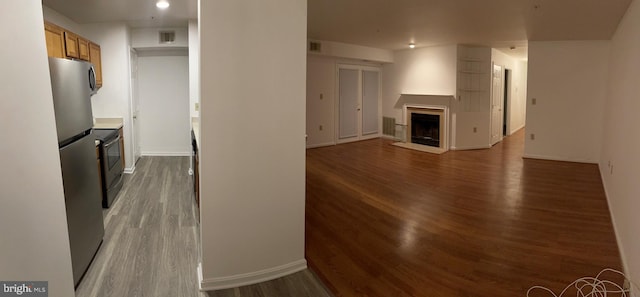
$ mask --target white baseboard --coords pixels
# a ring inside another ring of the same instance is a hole
[[[609,195],[603,174],[607,172],[605,169],[604,172],[598,163],[600,171],[601,178],[609,211],[613,226],[617,244],[623,267],[623,271],[626,276],[630,277],[627,261],[622,244],[619,234],[618,229],[612,208]]]
[[[201,262],[198,266],[198,273],[199,287],[200,291],[210,291],[237,287],[254,284],[279,278],[291,274],[307,269],[307,261],[304,259],[303,259],[276,267],[254,272],[224,277],[220,277],[205,279],[203,280]]]
[[[396,141],[400,141],[401,140],[395,137],[396,136],[390,135],[382,134],[380,137],[384,139],[388,139]]]
[[[307,145],[306,148],[308,149],[322,147],[331,146],[335,145],[335,142],[328,142],[326,143],[315,144]]]
[[[515,133],[521,129],[523,129],[525,126],[525,124],[522,124],[522,125],[514,129],[511,129],[510,133],[508,134],[511,135]]]
[[[144,156],[191,156],[191,151],[187,151],[189,152],[141,152],[141,155]]]
[[[523,158],[533,159],[537,159],[555,161],[571,162],[578,163],[582,163],[595,164],[599,163],[595,160],[592,160],[575,158],[571,158],[556,156],[537,155],[535,154],[528,154],[524,153]]]
[[[474,146],[456,147],[451,147],[451,150],[471,150],[484,149],[488,149],[492,147],[491,145],[482,145],[478,146]]]
[[[123,171],[123,173],[128,174],[133,174],[135,170],[136,166],[135,168],[135,165],[129,168],[125,168]]]

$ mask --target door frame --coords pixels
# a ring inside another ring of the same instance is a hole
[[[351,142],[371,139],[381,137],[382,129],[382,68],[380,67],[343,63],[337,63],[335,71],[335,88],[334,121],[335,131],[334,138],[336,144],[348,143]],[[339,77],[341,69],[358,70],[358,97],[360,109],[357,114],[357,136],[341,139],[339,134],[340,128],[340,92]],[[363,71],[373,71],[378,73],[378,129],[377,133],[372,133],[364,135],[362,133],[362,106],[363,84]]]
[[[490,127],[489,134],[490,140],[489,142],[491,146],[503,140],[503,135],[502,131],[503,127],[504,111],[503,103],[505,99],[504,96],[504,72],[505,66],[497,64],[494,62],[492,62],[491,73],[491,82],[490,105],[490,115],[489,119]],[[494,79],[495,66],[500,67],[500,86],[497,91],[501,94],[498,106],[500,110],[498,127],[500,131],[499,135],[495,141],[493,137],[495,127],[494,126],[494,92],[496,92],[493,81]]]
[[[129,60],[130,82],[130,112],[131,118],[130,120],[132,129],[131,133],[132,137],[131,145],[133,153],[132,169],[131,171],[135,170],[135,166],[141,156],[139,126],[139,104],[138,83],[139,79],[138,72],[138,55],[136,49],[132,47],[129,47]]]

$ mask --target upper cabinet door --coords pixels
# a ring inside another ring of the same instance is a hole
[[[59,27],[49,23],[45,22],[44,26],[45,28],[45,34],[47,49],[47,53],[49,57],[65,58],[64,33],[63,29]]]
[[[78,36],[70,32],[66,31],[64,33],[65,39],[66,57],[73,58],[79,58],[78,41]]]
[[[81,37],[78,37],[78,51],[79,59],[87,61],[90,61],[89,46],[89,41]]]
[[[96,78],[96,84],[99,89],[102,85],[102,79],[101,58],[101,51],[100,46],[94,43],[90,42],[89,45],[89,51],[90,61],[93,65],[95,70]]]

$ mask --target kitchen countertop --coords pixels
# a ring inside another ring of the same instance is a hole
[[[93,128],[96,129],[119,129],[123,127],[123,118],[94,118],[94,124]]]
[[[192,128],[192,129],[194,133],[197,147],[200,148],[200,118],[198,117],[192,117],[192,122],[191,120]]]

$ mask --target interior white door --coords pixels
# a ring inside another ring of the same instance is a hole
[[[493,65],[492,82],[491,116],[491,143],[492,145],[502,140],[502,134],[503,109],[502,107],[504,100],[503,95],[504,97],[503,82],[504,80],[502,67],[498,65]]]
[[[139,105],[138,82],[138,56],[136,51],[132,48],[130,51],[131,84],[131,90],[132,110],[132,125],[134,157],[133,164],[135,165],[138,161],[141,155],[140,142],[140,129],[139,120],[140,112]]]
[[[379,100],[380,96],[379,91],[379,71],[363,70],[362,75],[362,135],[378,134],[380,125],[379,116]]]
[[[357,138],[360,130],[358,117],[360,108],[359,102],[360,92],[359,93],[360,77],[359,70],[355,69],[351,69],[339,68],[339,111],[339,131],[338,136],[340,141],[341,140],[352,138]]]
[[[338,65],[338,84],[337,88],[338,92],[337,116],[337,142],[341,143],[354,141],[378,137],[380,135],[381,123],[380,69],[372,67],[351,65]]]

